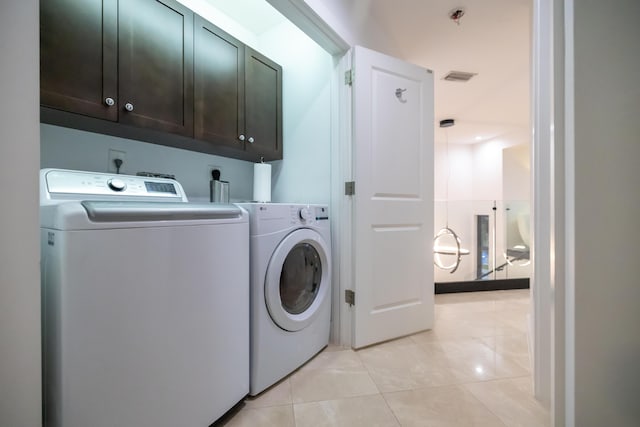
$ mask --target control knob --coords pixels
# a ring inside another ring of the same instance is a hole
[[[304,221],[309,221],[313,219],[313,215],[309,207],[301,207],[299,211],[299,217]]]
[[[117,178],[113,178],[108,181],[108,185],[113,191],[117,191],[118,192],[123,191],[126,187],[126,183],[122,180]]]

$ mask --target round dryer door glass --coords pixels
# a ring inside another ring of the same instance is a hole
[[[310,325],[320,315],[330,308],[330,248],[319,233],[310,229],[303,228],[294,231],[287,235],[276,247],[271,257],[267,268],[264,286],[264,298],[270,316],[277,326],[288,331],[298,331]]]
[[[280,278],[280,297],[283,308],[290,314],[299,314],[304,312],[310,307],[317,296],[320,286],[322,278],[322,264],[320,256],[315,248],[310,243],[299,243],[292,248],[284,261]]]

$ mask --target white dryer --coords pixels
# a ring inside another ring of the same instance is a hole
[[[250,395],[257,395],[302,365],[325,347],[329,340],[331,304],[331,261],[329,217],[327,205],[249,203],[240,205],[249,211],[250,233],[250,291],[251,295],[250,350]]]

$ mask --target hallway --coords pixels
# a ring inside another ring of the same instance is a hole
[[[526,325],[530,304],[529,290],[515,290],[435,295],[435,329],[356,351],[330,346],[287,378],[256,398],[248,398],[243,406],[216,424],[232,427],[245,426],[303,427],[310,426],[436,426],[440,427],[457,426],[522,426],[541,427],[549,425],[549,414],[532,396],[531,371],[527,344]]]

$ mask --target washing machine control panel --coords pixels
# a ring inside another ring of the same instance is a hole
[[[115,191],[122,191],[126,189],[126,184],[123,180],[116,178],[115,178],[107,180],[108,184],[109,188],[110,188]]]
[[[74,199],[89,198],[97,196],[101,197],[116,197],[120,200],[140,200],[186,202],[187,198],[180,184],[175,180],[163,178],[134,176],[92,172],[50,169],[42,172],[41,191],[46,192],[46,200],[61,199]]]

